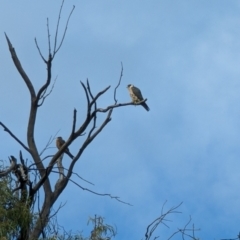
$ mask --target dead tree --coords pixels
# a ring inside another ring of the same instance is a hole
[[[109,90],[110,86],[100,91],[95,95],[93,94],[88,79],[86,83],[80,82],[81,86],[86,97],[87,109],[85,119],[81,125],[77,125],[77,110],[73,109],[73,117],[71,131],[66,141],[61,147],[50,159],[48,163],[42,158],[35,140],[35,125],[39,108],[44,104],[45,100],[51,93],[54,85],[52,77],[52,66],[57,53],[61,48],[65,38],[69,21],[74,10],[74,5],[71,11],[66,22],[65,29],[61,38],[58,37],[61,14],[64,2],[63,0],[60,9],[53,44],[51,44],[49,25],[47,18],[48,44],[48,57],[44,57],[38,44],[37,39],[35,39],[35,43],[41,58],[46,65],[47,72],[46,76],[46,80],[42,85],[39,90],[35,89],[32,81],[23,67],[15,49],[6,33],[5,36],[11,57],[16,68],[27,88],[30,95],[31,102],[29,114],[29,118],[27,128],[27,144],[18,138],[6,125],[0,121],[0,125],[24,150],[30,154],[33,164],[27,167],[27,169],[23,169],[24,161],[20,156],[21,163],[16,170],[16,161],[14,157],[11,157],[11,166],[6,172],[0,172],[0,177],[7,174],[14,169],[19,182],[19,187],[14,191],[23,190],[28,199],[29,209],[34,204],[34,200],[40,189],[43,188],[44,196],[44,201],[39,211],[38,217],[36,221],[29,229],[25,229],[25,235],[19,235],[19,239],[37,239],[41,234],[44,238],[44,229],[49,221],[51,209],[58,198],[71,180],[71,177],[74,173],[74,167],[84,151],[89,145],[107,125],[111,121],[112,113],[115,108],[132,105],[139,105],[147,100],[137,103],[130,102],[126,103],[118,103],[116,96],[117,89],[122,80],[123,66],[122,68],[119,81],[114,90],[113,103],[103,108],[98,107],[97,102],[101,96]],[[79,149],[74,155],[69,167],[64,175],[61,158],[71,144],[80,136],[86,137]],[[54,187],[50,183],[50,177],[55,171],[54,166],[57,162],[59,169],[59,178]],[[22,180],[24,171],[29,172],[34,170],[39,178],[33,182],[29,179]],[[98,114],[105,114],[105,119],[97,125],[97,118]],[[107,195],[120,201],[118,197],[114,197],[109,194],[98,194],[101,195]]]

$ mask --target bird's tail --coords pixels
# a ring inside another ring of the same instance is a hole
[[[75,157],[70,153],[70,151],[69,150],[64,152],[72,159]]]
[[[148,112],[150,109],[146,103],[144,103],[146,102],[142,103],[142,105]]]

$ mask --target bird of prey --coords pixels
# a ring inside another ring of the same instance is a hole
[[[63,137],[57,137],[56,140],[56,145],[59,150],[65,143],[65,141],[61,138]],[[66,148],[65,151],[66,155],[67,153],[72,159],[74,157],[70,152],[68,148]]]
[[[144,100],[141,93],[140,89],[139,89],[133,85],[131,84],[130,83],[127,87],[130,94],[131,99],[132,97],[132,102],[135,103],[137,103]],[[148,111],[150,110],[150,109],[146,103],[144,102],[140,104]]]

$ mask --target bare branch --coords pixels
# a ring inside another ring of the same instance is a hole
[[[96,102],[98,98],[106,92],[110,87],[109,85],[108,87],[98,93],[91,102],[90,105],[90,107]]]
[[[38,182],[34,187],[33,190],[33,194],[35,194],[45,182],[47,180],[50,173],[52,169],[51,167],[47,167],[45,170],[45,168],[39,169],[38,167],[39,172],[41,169],[41,171],[45,171],[45,174],[44,175],[40,175],[42,176],[40,180]]]
[[[113,109],[109,109],[111,110],[109,111],[107,116],[105,120],[95,133],[93,135],[89,136],[88,141],[89,142],[88,145],[102,130],[111,120],[111,116]]]
[[[61,15],[62,10],[64,2],[64,0],[63,0],[61,5],[58,18],[56,30],[55,36],[54,47],[54,51],[53,52],[57,51],[56,50],[57,41],[58,33],[59,26]]]
[[[74,109],[73,119],[73,123],[72,128],[71,136],[73,136],[75,131],[76,125],[76,117],[77,111],[78,110]]]
[[[91,91],[90,85],[88,79],[87,80],[87,89],[90,95],[92,100],[94,99],[93,95]]]
[[[43,103],[46,97],[52,92],[55,82],[54,83],[51,90],[50,90],[49,94],[48,94],[45,96],[46,91],[51,82],[51,72],[52,62],[53,58],[51,52],[50,32],[49,27],[49,21],[47,17],[47,23],[48,41],[48,45],[49,49],[48,60],[46,60],[44,59],[47,66],[47,78],[46,82],[39,90],[36,97],[36,101],[37,107],[40,107]],[[40,104],[39,102],[41,98],[42,100],[42,102]],[[56,79],[55,80],[56,82]]]
[[[123,65],[121,61],[121,71],[119,81],[117,85],[114,90],[114,95],[115,105],[117,103],[116,94],[117,89],[120,85],[123,74]]]
[[[165,214],[163,212],[165,206],[167,202],[167,199],[163,204],[161,210],[161,215]]]
[[[96,127],[97,115],[98,114],[94,114],[93,119],[93,125],[90,131],[89,132],[88,136],[89,138]],[[90,95],[92,100],[94,99],[93,95],[90,88],[89,82],[87,79],[87,89]],[[95,112],[97,108],[97,104],[95,101],[94,103],[94,110]]]
[[[85,190],[99,196],[108,196],[113,199],[115,199],[120,202],[127,205],[132,206],[133,206],[132,204],[125,202],[119,199],[119,197],[115,196],[110,195],[112,194],[103,194],[95,192],[87,188],[85,188],[80,185],[76,182],[71,179],[68,180],[70,181],[76,185],[83,190]]]
[[[51,94],[54,88],[57,78],[58,77],[56,77],[51,88],[49,92],[45,95],[47,88],[46,88],[42,94],[42,95],[39,100],[42,99],[42,102],[38,104],[38,107],[42,105],[43,104],[45,99]]]
[[[72,174],[77,176],[77,177],[85,182],[86,182],[94,186],[94,185],[96,185],[91,182],[83,178],[77,173],[73,171],[72,170]],[[70,169],[65,168],[64,169],[68,171]]]
[[[180,229],[179,229],[172,234],[168,239],[169,240],[173,238],[173,237],[179,233],[181,233],[182,237],[183,240],[185,239],[185,236],[189,237],[189,238],[194,240],[198,240],[198,238],[195,238],[195,231],[200,231],[200,229],[196,229],[195,230],[194,225],[193,223],[193,228],[187,228],[187,227],[190,223],[192,219],[191,220],[191,216],[189,216],[189,221],[185,224],[184,228]],[[188,234],[187,232],[192,232],[192,234]]]
[[[45,168],[41,168],[39,167],[36,169],[31,167],[38,165],[35,163],[36,162],[32,163],[33,164],[29,165],[29,168],[28,166],[29,170],[45,170]],[[45,156],[42,160],[41,158],[41,162],[42,162],[49,158],[53,158],[55,156],[53,155],[49,155]]]
[[[145,240],[150,240],[152,235],[156,229],[159,225],[160,224],[162,223],[163,224],[167,227],[169,227],[163,222],[168,220],[165,219],[167,218],[165,217],[169,215],[169,214],[176,213],[182,213],[178,211],[175,210],[181,206],[182,202],[175,207],[170,208],[169,210],[164,213],[163,210],[163,208],[166,203],[166,201],[163,205],[161,212],[161,216],[155,219],[152,223],[147,226],[147,229],[145,235]]]
[[[223,240],[240,240],[240,231],[238,235],[236,238],[226,239],[220,239]]]
[[[38,104],[39,100],[44,97],[44,94],[46,91],[51,82],[51,74],[52,74],[51,72],[52,62],[53,59],[50,53],[48,60],[46,64],[47,64],[47,78],[46,82],[40,89],[37,94],[36,101],[37,105],[38,103],[37,107],[41,106],[43,104]]]
[[[108,114],[105,120],[102,124],[95,132],[93,135],[87,137],[81,148],[80,147],[79,151],[75,157],[70,165],[69,170],[68,177],[69,179],[72,173],[73,168],[76,162],[79,158],[85,149],[92,141],[102,130],[107,124],[107,123],[111,121],[111,119],[112,109],[111,109]]]
[[[92,136],[91,135],[96,128],[96,126],[97,114],[94,114],[93,119],[93,125],[88,134],[88,138]],[[95,106],[95,111],[96,109],[96,104]]]
[[[40,156],[44,153],[46,149],[51,148],[49,146],[54,142],[52,141],[56,138],[56,134],[57,135],[59,131],[57,131],[57,133],[52,137],[51,135],[46,145],[40,153],[39,156]]]
[[[24,149],[30,153],[31,153],[29,148],[21,141],[5,126],[1,121],[0,124],[4,129],[4,131],[8,132],[10,136],[14,138]]]
[[[90,107],[90,101],[87,89],[83,82],[80,81],[81,84],[85,92],[86,98],[87,98],[88,110],[88,114],[90,114],[90,110],[89,105]]]
[[[48,41],[48,46],[49,50],[48,54],[50,57],[51,53],[51,45],[50,36],[51,38],[49,27],[49,20],[47,17],[47,27]]]
[[[79,150],[77,154],[73,159],[69,167],[69,170],[66,177],[66,182],[62,183],[62,187],[63,189],[66,185],[69,178],[70,180],[70,178],[73,173],[73,169],[76,162],[78,160],[85,149],[92,141],[102,130],[107,124],[107,123],[111,121],[111,119],[112,109],[111,109],[108,114],[105,120],[99,128],[97,129],[93,135],[87,137],[85,141],[82,145],[82,146]]]
[[[99,108],[95,111],[98,112],[106,112],[110,110],[110,109],[114,109],[114,108],[126,106],[131,105],[135,106],[140,105],[144,102],[145,102],[148,100],[146,99],[143,100],[137,103],[130,102],[128,103],[122,103],[111,105],[104,109],[103,108]]]
[[[60,206],[58,208],[55,212],[55,213],[49,216],[49,220],[55,216],[57,215],[57,214],[60,210],[62,208],[66,205],[66,201],[64,204],[60,203]]]
[[[20,62],[15,51],[15,50],[12,45],[8,37],[5,32],[5,36],[9,47],[9,50],[11,54],[13,61],[19,73],[23,79],[28,88],[31,95],[31,97],[33,100],[36,96],[34,88],[29,78],[22,67]]]
[[[43,54],[42,54],[37,42],[37,40],[35,37],[34,41],[35,39],[35,43],[39,53],[42,59],[46,64],[47,62],[47,61],[43,56]]]
[[[91,182],[83,178],[78,174],[76,172],[72,171],[72,175],[75,175],[80,179],[85,182],[94,186],[94,185],[96,185]],[[62,168],[68,172],[69,170],[70,169],[64,167]],[[53,173],[58,173],[59,175],[59,171],[56,171],[52,170]],[[65,175],[64,175],[65,177],[67,176]]]
[[[69,15],[65,28],[64,33],[62,37],[61,41],[57,49],[55,50],[54,48],[53,59],[54,57],[61,47],[65,37],[68,26],[69,21],[72,14],[75,8],[74,4],[73,7]],[[63,1],[64,3],[64,0]]]

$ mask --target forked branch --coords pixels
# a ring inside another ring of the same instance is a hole
[[[54,58],[57,52],[58,52],[62,45],[66,34],[69,22],[70,19],[73,12],[75,8],[74,4],[73,7],[68,17],[65,27],[63,35],[60,43],[58,47],[57,46],[57,41],[58,29],[60,21],[61,14],[63,3],[64,5],[64,0],[62,2],[62,4],[59,12],[59,16],[57,26],[55,37],[54,50],[53,54],[53,58]]]

